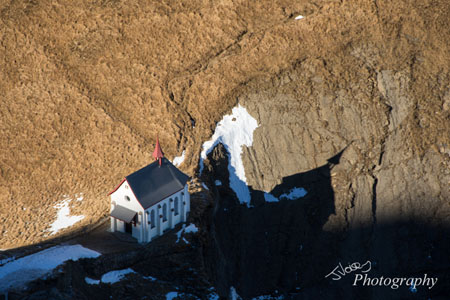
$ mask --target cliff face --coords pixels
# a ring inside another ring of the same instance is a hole
[[[409,24],[401,23],[392,13],[396,10],[388,4],[377,1],[373,11],[374,17],[387,22],[374,27],[360,27],[359,37],[349,42],[339,36],[334,42],[332,53],[322,49],[314,57],[306,55],[290,68],[271,77],[261,76],[248,83],[237,99],[258,121],[259,127],[255,130],[253,145],[244,149],[243,159],[248,183],[254,192],[290,188],[285,179],[296,177],[297,184],[311,192],[306,199],[299,199],[302,203],[263,204],[254,198],[255,209],[236,208],[227,214],[219,209],[216,228],[220,253],[232,256],[233,266],[222,266],[228,286],[235,285],[242,296],[254,296],[277,288],[297,295],[297,287],[304,287],[297,297],[317,295],[378,298],[383,297],[409,297],[410,291],[399,292],[386,289],[361,289],[335,285],[320,280],[339,263],[371,260],[376,266],[371,276],[396,276],[429,273],[446,280],[450,263],[445,254],[449,251],[450,197],[449,89],[448,54],[438,55],[428,47],[433,44],[438,45],[435,49],[449,49],[438,39],[432,40],[429,31],[433,26],[422,28],[429,33],[421,35],[417,8],[411,8],[402,18],[416,21]],[[237,202],[231,198],[218,187],[219,207]],[[432,291],[421,291],[423,295],[445,295],[449,287],[441,281],[440,287]],[[328,168],[321,186],[311,179],[324,168]],[[342,153],[338,164],[327,166],[327,159]],[[315,210],[310,198],[322,204],[315,215]],[[343,24],[345,29],[361,21],[357,14],[352,24]],[[326,43],[326,34],[316,33],[316,37]],[[214,169],[212,177],[227,171]],[[393,48],[393,39],[399,43]],[[332,199],[328,205],[324,199]]]
[[[380,277],[419,276],[425,274],[439,278],[440,282],[434,290],[419,289],[418,296],[442,296],[448,294],[449,286],[445,281],[448,276],[450,262],[446,254],[450,251],[449,226],[450,207],[448,135],[442,137],[438,132],[449,132],[449,122],[441,118],[448,118],[445,93],[439,97],[426,96],[426,101],[412,91],[417,80],[412,74],[405,71],[384,70],[368,72],[367,77],[335,91],[331,90],[324,84],[327,80],[317,75],[333,67],[333,63],[319,60],[307,60],[267,82],[260,81],[239,97],[239,101],[258,120],[259,126],[255,131],[253,145],[244,149],[243,157],[247,180],[251,189],[253,207],[249,208],[239,204],[232,190],[228,188],[227,152],[223,146],[217,147],[210,157],[204,180],[218,179],[226,185],[215,187],[216,204],[210,238],[214,242],[211,274],[219,292],[226,295],[230,286],[234,286],[242,297],[250,297],[277,292],[299,299],[311,297],[370,299],[411,297],[409,289],[353,287],[350,276],[337,283],[325,277],[336,265],[370,261],[374,266],[369,276]],[[296,187],[304,187],[308,192],[306,197],[294,201],[284,200],[274,203],[265,203],[263,192],[270,192],[277,197]],[[431,117],[427,111],[432,107],[438,108]],[[345,78],[348,72],[342,72],[341,76]]]

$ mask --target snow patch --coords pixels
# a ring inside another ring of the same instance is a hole
[[[222,184],[223,183],[219,180],[215,180],[215,185],[217,186],[221,186]]]
[[[174,158],[172,163],[174,164],[172,165],[178,166],[182,164],[185,158],[185,151],[184,149],[181,155],[182,156],[178,156]]]
[[[268,202],[277,202],[280,200],[271,194],[266,192],[264,194],[265,201]]]
[[[23,257],[8,263],[0,267],[0,292],[4,292],[11,288],[15,288],[24,287],[29,282],[45,276],[46,275],[55,268],[68,260],[73,260],[75,261],[81,258],[95,258],[101,255],[98,252],[85,248],[80,245],[69,245],[65,246],[55,246],[28,256]]]
[[[304,16],[300,15],[298,15],[295,19],[295,20],[299,20],[304,18]]]
[[[70,216],[70,211],[69,204],[71,201],[71,199],[67,198],[53,207],[58,210],[56,220],[52,223],[50,229],[46,230],[51,232],[51,236],[52,235],[56,234],[59,230],[70,227],[76,223],[80,221],[86,217],[84,215],[76,216]]]
[[[155,277],[149,276],[143,276],[143,278],[151,281],[156,281],[157,279]]]
[[[10,262],[15,260],[15,256],[13,257],[9,257],[5,259],[0,260],[0,265],[3,265]]]
[[[92,278],[86,277],[85,276],[85,281],[87,284],[94,285],[98,285],[100,282],[100,280],[90,279]]]
[[[111,271],[107,273],[106,273],[102,276],[101,281],[103,283],[113,284],[118,282],[122,280],[127,274],[135,273],[131,268],[127,268],[127,269]]]
[[[230,287],[230,299],[233,300],[242,300],[242,299],[237,293],[234,287],[232,287],[234,286]]]
[[[208,293],[207,298],[209,300],[219,300],[220,298],[218,294],[214,292],[209,294]]]
[[[304,188],[300,187],[301,188],[296,187],[292,189],[291,189],[289,193],[280,195],[280,199],[294,200],[300,198],[304,197],[307,193],[307,192]]]
[[[130,268],[127,269],[110,271],[106,273],[102,276],[100,280],[96,280],[88,277],[85,277],[86,284],[87,283],[93,285],[97,285],[101,283],[109,284],[113,284],[118,282],[122,280],[125,276],[132,273],[136,273],[135,271]],[[145,279],[149,279],[153,281],[157,279],[150,276],[147,277],[142,277]]]
[[[293,200],[304,197],[307,193],[307,192],[304,188],[300,188],[296,187],[292,189],[291,189],[289,193],[285,193],[279,196],[278,198],[274,196],[270,193],[264,192],[264,197],[266,202],[278,202],[280,198],[282,201],[283,199],[288,200]]]
[[[230,187],[235,191],[240,203],[250,205],[250,193],[247,184],[244,167],[241,157],[242,150],[242,146],[250,147],[253,142],[253,132],[258,126],[257,121],[249,114],[245,108],[239,104],[232,109],[232,115],[225,115],[221,121],[217,125],[214,133],[211,139],[203,144],[200,160],[200,175],[204,167],[204,161],[209,153],[220,143],[224,145],[230,155],[228,168],[230,176]]]
[[[183,233],[196,233],[198,232],[198,228],[194,225],[196,224],[191,224],[188,226],[185,225],[187,224],[183,224],[182,227],[182,229],[177,232],[177,239],[176,243],[180,243],[179,242],[181,238]],[[183,237],[183,241],[188,244],[190,243]]]
[[[166,294],[166,300],[171,300],[178,296],[178,292],[170,292]]]
[[[262,295],[254,298],[251,299],[254,300],[280,300],[284,299],[284,296],[280,295],[280,296]]]
[[[195,224],[191,224],[185,228],[184,231],[186,233],[197,233],[198,231],[198,229]]]

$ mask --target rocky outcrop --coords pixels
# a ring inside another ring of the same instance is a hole
[[[449,123],[441,119],[449,113],[431,108],[445,106],[445,94],[435,95],[428,107],[414,91],[417,78],[408,70],[382,70],[371,69],[371,63],[350,55],[349,62],[328,62],[324,60],[308,59],[300,63],[294,68],[274,78],[261,90],[261,80],[240,97],[240,101],[258,121],[260,125],[254,132],[254,141],[252,147],[244,149],[243,158],[249,185],[258,190],[269,191],[283,182],[283,178],[318,168],[341,149],[345,149],[342,154],[341,163],[332,168],[330,178],[335,210],[319,228],[332,234],[333,246],[338,255],[324,255],[335,262],[370,260],[377,263],[376,274],[393,277],[397,274],[435,273],[444,278],[450,267],[450,261],[444,257],[448,250],[448,237],[450,208],[449,204],[450,160],[448,153],[449,136],[440,136],[438,132],[448,132]],[[351,71],[343,71],[339,80],[322,75],[330,69],[346,70],[346,64],[367,63],[364,75],[352,77]],[[388,295],[399,297],[382,289],[367,289],[363,294],[374,299]],[[423,295],[440,295],[450,287],[441,282],[441,287],[431,292],[423,290]],[[319,272],[326,276],[327,269],[317,268],[311,273],[302,269],[304,276],[310,279]],[[357,295],[350,288],[341,292],[351,297]],[[339,89],[330,89],[334,82],[339,83]],[[252,272],[241,266],[238,272]],[[248,287],[240,287],[245,296]],[[343,84],[342,77],[352,79]],[[315,219],[310,215],[305,215],[305,219]],[[322,252],[317,248],[316,255],[321,256]],[[333,268],[333,262],[327,268]]]

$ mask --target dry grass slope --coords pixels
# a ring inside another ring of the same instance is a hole
[[[230,1],[45,1],[11,1],[0,4],[0,208],[0,248],[15,247],[44,240],[48,224],[55,216],[54,204],[65,194],[85,193],[85,201],[75,204],[72,212],[88,216],[79,225],[93,224],[108,213],[107,193],[124,176],[150,162],[155,139],[158,133],[167,157],[172,158],[186,149],[187,158],[181,169],[192,175],[196,168],[201,145],[211,134],[216,122],[235,105],[237,98],[249,82],[262,77],[269,79],[307,58],[341,60],[346,58],[336,54],[355,44],[361,45],[382,44],[377,55],[384,57],[383,63],[390,68],[410,63],[411,56],[421,59],[433,57],[418,80],[417,93],[424,95],[434,87],[428,86],[430,76],[440,73],[448,75],[449,45],[442,37],[450,35],[448,1],[361,1],[357,3],[334,1],[266,1],[262,2]],[[434,112],[441,103],[430,103],[425,107]],[[339,76],[342,70],[330,70],[329,76]],[[437,115],[438,123],[445,124],[445,115]],[[297,14],[307,15],[302,21],[293,20]],[[331,80],[329,84],[339,86],[339,80]],[[354,66],[356,75],[360,66]]]

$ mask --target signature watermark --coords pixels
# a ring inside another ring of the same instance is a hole
[[[356,262],[349,264],[345,267],[340,263],[328,274],[324,277],[327,278],[329,277],[333,280],[339,280],[348,275],[353,273],[354,275],[353,286],[384,286],[389,287],[392,289],[397,289],[403,285],[409,286],[410,292],[416,292],[418,286],[424,286],[430,289],[434,287],[438,280],[438,277],[430,277],[426,274],[421,277],[371,277],[367,274],[372,270],[372,264],[369,260],[364,263]]]
[[[339,280],[344,276],[348,274],[352,273],[356,271],[361,270],[362,273],[366,273],[370,271],[372,266],[371,262],[369,261],[368,261],[363,264],[356,262],[350,264],[344,268],[341,263],[340,263],[334,268],[332,272],[325,276],[325,278],[332,276],[334,276],[330,278],[333,280]]]

